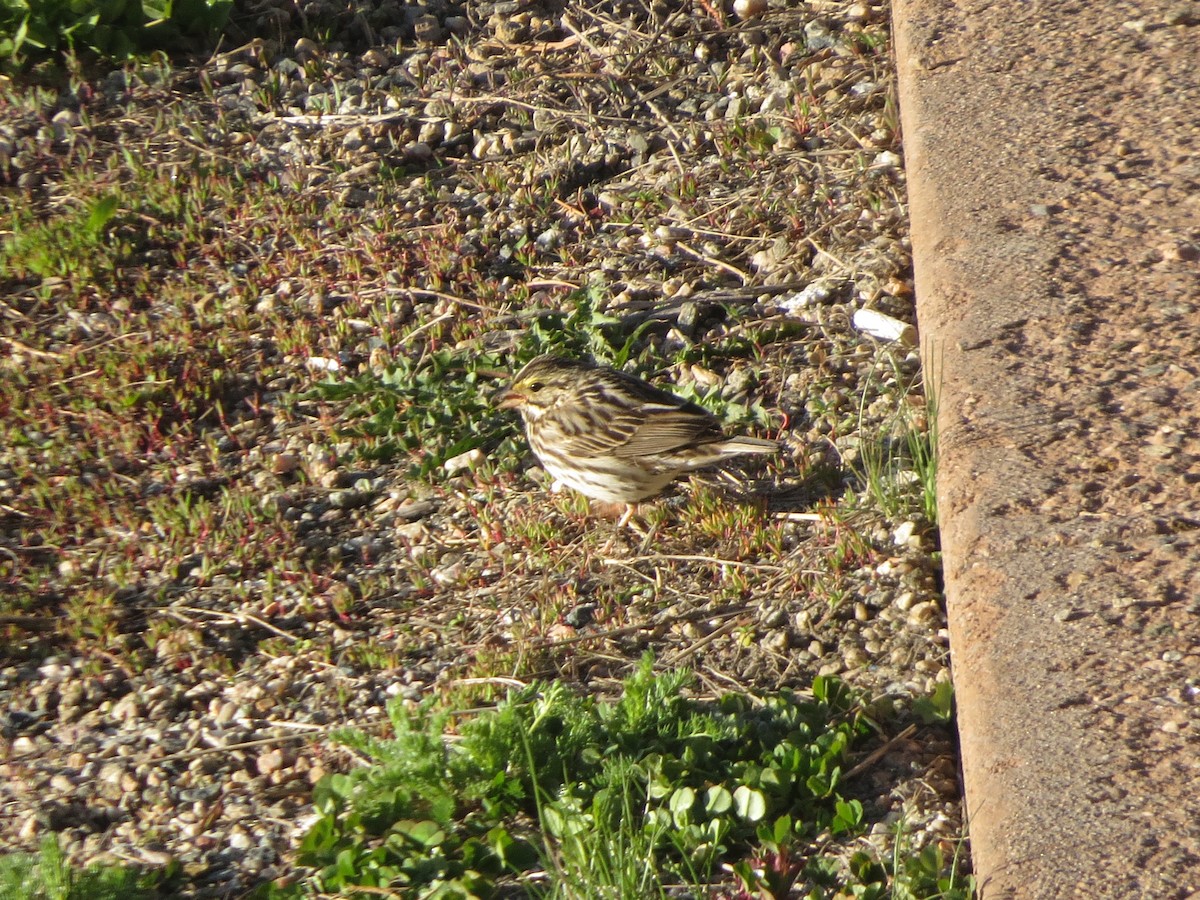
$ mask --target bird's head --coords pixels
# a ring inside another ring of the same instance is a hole
[[[535,419],[555,406],[580,386],[581,376],[594,367],[582,361],[547,355],[543,355],[534,359],[521,369],[513,379],[507,390],[500,395],[497,401],[498,408],[519,410],[527,419]]]

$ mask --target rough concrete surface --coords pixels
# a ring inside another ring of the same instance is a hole
[[[1200,134],[1200,5],[1172,0],[893,0],[920,320],[931,383],[939,388],[940,494],[945,570],[972,851],[984,898],[1185,898],[1200,893]]]

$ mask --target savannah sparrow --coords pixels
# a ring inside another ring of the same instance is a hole
[[[509,389],[498,399],[500,408],[517,408],[525,422],[528,443],[548,473],[557,481],[599,501],[631,504],[658,494],[679,474],[743,453],[773,453],[779,450],[777,442],[748,437],[726,437],[717,418],[700,406],[659,389],[638,378],[606,366],[546,355],[532,360],[515,377]]]

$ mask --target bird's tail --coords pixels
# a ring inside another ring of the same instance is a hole
[[[776,441],[745,436],[736,436],[724,441],[723,448],[730,454],[743,453],[765,454],[779,452],[781,445]]]

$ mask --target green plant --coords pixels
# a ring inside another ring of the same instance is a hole
[[[964,843],[960,841],[955,845],[953,854],[948,861],[941,842],[929,843],[917,852],[912,852],[909,840],[905,837],[902,823],[897,826],[892,858],[887,866],[891,881],[890,900],[973,900],[976,896],[976,883],[973,876],[962,874],[966,864],[963,858]]]
[[[741,888],[740,897],[779,900],[793,895],[794,884],[802,880],[816,887],[804,896],[811,898],[854,898],[858,900],[973,900],[976,895],[975,878],[964,874],[963,843],[959,842],[952,857],[948,861],[940,843],[931,843],[914,853],[901,825],[897,826],[890,857],[881,860],[869,851],[856,851],[843,865],[825,856],[804,856],[791,834],[792,824],[786,817],[760,827],[758,846],[754,854],[734,864],[732,870]],[[862,808],[852,801],[840,804],[857,827]]]
[[[369,374],[348,381],[319,383],[314,392],[323,399],[349,402],[345,415],[360,420],[348,433],[375,440],[362,451],[367,457],[387,459],[406,452],[421,475],[428,478],[446,459],[481,446],[493,448],[514,438],[514,424],[491,409],[489,388],[481,378],[483,372],[496,367],[500,360],[491,356],[475,356],[459,351],[437,351],[413,362],[401,356],[394,367],[381,376]],[[514,444],[502,456],[512,459],[518,458]]]
[[[300,844],[300,862],[318,869],[311,886],[331,892],[357,886],[396,889],[404,896],[418,897],[475,895],[502,877],[533,885],[548,877],[547,896],[572,896],[570,885],[609,885],[615,898],[634,885],[658,884],[666,877],[704,884],[722,861],[746,853],[761,823],[787,818],[787,837],[798,841],[822,831],[857,829],[862,807],[837,795],[842,757],[861,730],[854,697],[834,679],[816,679],[811,700],[785,693],[759,698],[728,694],[713,705],[696,702],[682,694],[691,677],[682,670],[656,674],[647,656],[616,703],[575,696],[562,683],[536,684],[509,694],[495,709],[461,721],[454,741],[446,742],[456,716],[429,706],[411,713],[396,701],[388,708],[396,736],[387,741],[349,730],[336,735],[376,764],[321,781],[314,801],[320,817]]]
[[[931,695],[914,698],[913,709],[924,724],[947,724],[953,721],[954,709],[954,693],[953,684],[949,681],[940,681],[936,685]]]
[[[103,194],[86,202],[74,212],[42,222],[35,222],[30,215],[17,215],[13,237],[0,248],[0,263],[17,275],[36,275],[41,278],[78,276],[84,280],[94,279],[100,272],[111,272],[116,258],[129,253],[126,242],[110,237],[112,220],[117,216],[122,198],[114,194]]]
[[[538,355],[553,352],[569,355],[589,354],[599,361],[621,369],[629,359],[633,348],[643,329],[639,328],[628,334],[623,333],[619,319],[599,310],[601,285],[593,283],[568,297],[570,311],[566,313],[545,313],[536,317],[522,339],[517,357],[521,365]]]
[[[73,53],[86,49],[105,59],[119,61],[156,50],[173,51],[191,48],[198,42],[211,40],[225,26],[233,0],[0,0],[0,55],[17,67],[29,60]]]
[[[918,513],[929,523],[937,522],[937,408],[936,397],[927,384],[925,395],[903,393],[899,402],[881,424],[871,427],[867,410],[860,409],[858,427],[861,436],[856,467],[870,496],[881,511],[894,519]]]
[[[143,874],[124,867],[95,865],[80,869],[73,868],[66,861],[55,835],[46,835],[36,854],[17,853],[0,856],[0,897],[27,900],[136,900],[158,896],[155,886],[162,882],[166,873]]]
[[[910,458],[920,486],[920,501],[921,509],[927,521],[935,524],[938,520],[937,479],[939,434],[938,427],[938,393],[930,379],[926,378],[923,410],[914,424],[918,426],[910,428],[905,432]]]

